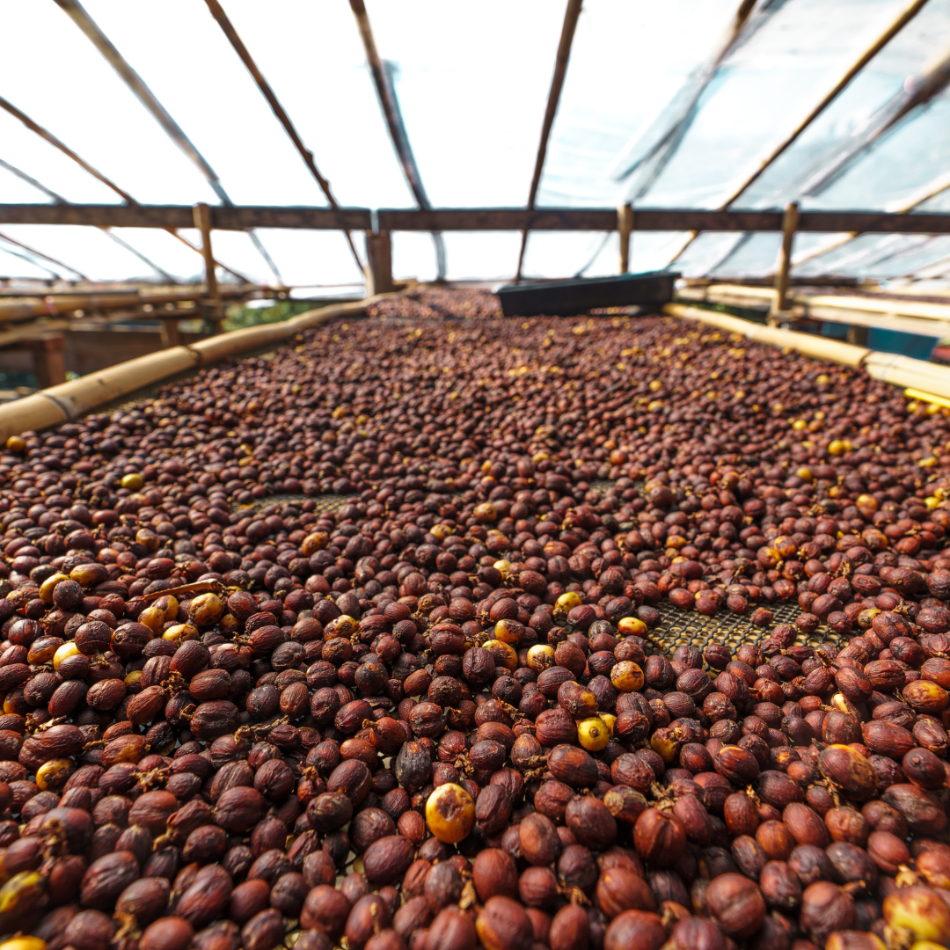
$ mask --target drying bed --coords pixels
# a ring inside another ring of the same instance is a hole
[[[5,950],[266,950],[293,944],[300,950],[443,950],[792,948],[921,950],[950,941],[950,846],[947,842],[950,552],[946,546],[949,419],[866,376],[659,316],[502,320],[490,295],[439,291],[382,302],[366,321],[324,325],[272,353],[213,366],[107,413],[10,440],[0,458],[0,623],[0,933],[23,933]]]

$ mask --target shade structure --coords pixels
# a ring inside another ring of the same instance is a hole
[[[738,27],[736,0],[672,0],[668,4],[587,0],[581,8],[540,178],[537,207],[611,207],[635,194],[635,205],[676,208],[716,207],[745,181],[879,35],[908,8],[907,0],[759,0]],[[562,4],[493,0],[468,10],[422,0],[393,5],[370,1],[365,8],[380,58],[389,76],[421,180],[433,207],[516,207],[527,199],[564,11]],[[180,148],[77,24],[73,1],[13,5],[7,15],[8,48],[0,67],[0,95],[102,175],[95,177],[9,112],[0,113],[0,203],[124,201],[107,181],[141,204],[221,203],[199,162]],[[191,143],[235,205],[326,205],[325,195],[206,4],[174,0],[148,12],[119,0],[88,0],[80,8]],[[854,155],[820,193],[804,194],[823,164],[850,147],[939,59],[950,36],[950,1],[931,0],[918,6],[797,139],[736,198],[733,207],[777,208],[800,198],[803,209],[882,210],[906,200],[946,173],[950,156],[950,100],[941,88]],[[250,0],[228,0],[220,5],[342,206],[413,208],[415,204],[382,114],[355,19],[345,4],[292,0],[267,8]],[[247,241],[222,240],[221,262],[262,282],[312,285],[357,280],[359,273],[330,235],[253,233]],[[90,269],[98,279],[193,277],[201,261],[171,237],[129,232]],[[532,235],[525,250],[525,276],[555,277],[616,272],[616,235]],[[446,241],[449,279],[502,279],[514,271],[509,239],[457,236]],[[695,258],[731,274],[768,274],[771,237],[745,241],[732,251],[712,236]],[[944,255],[941,243],[915,239],[860,259],[861,276],[893,277],[900,261],[918,269]],[[396,276],[434,276],[432,241],[404,235],[393,241]],[[81,270],[82,248],[101,243],[82,230],[52,238],[37,233],[37,250]],[[638,233],[635,222],[631,267],[663,266],[679,247],[676,238]],[[4,254],[0,276],[50,276],[32,257]],[[800,275],[828,274],[837,257],[820,255]],[[920,210],[946,210],[950,199],[944,190],[921,202]],[[41,36],[49,68],[37,69],[32,40]],[[636,164],[663,140],[662,161]],[[712,240],[722,244],[722,254],[706,253]]]

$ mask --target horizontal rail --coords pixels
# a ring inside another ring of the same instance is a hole
[[[618,229],[617,209],[554,208],[528,209],[521,208],[425,209],[381,209],[376,213],[377,231],[474,231],[485,230],[612,231]],[[68,224],[104,227],[134,227],[193,228],[192,206],[160,205],[108,205],[0,204],[0,224]],[[212,206],[212,228],[219,230],[242,230],[252,228],[335,230],[373,230],[373,211],[363,208],[243,206],[225,207]],[[635,213],[636,231],[781,232],[783,211],[737,211],[636,208]],[[950,234],[950,213],[886,213],[847,211],[800,212],[796,230],[807,232],[910,233]]]

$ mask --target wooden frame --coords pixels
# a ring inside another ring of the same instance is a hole
[[[548,208],[533,210],[521,208],[478,208],[474,209],[386,209],[378,210],[376,231],[484,231],[488,230],[613,231],[618,229],[617,209]],[[94,205],[0,204],[0,224],[70,224],[114,227],[194,228],[192,206],[170,205]],[[342,208],[247,206],[209,207],[213,230],[244,230],[254,227],[326,230],[373,230],[371,210],[364,208]],[[727,211],[636,208],[635,214],[637,231],[707,231],[734,232],[783,231],[783,211]],[[836,211],[802,211],[795,230],[809,232],[921,233],[950,234],[950,213],[887,213]]]

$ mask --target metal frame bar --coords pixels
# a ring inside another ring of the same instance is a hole
[[[556,57],[555,66],[544,116],[539,144],[527,202],[527,210],[534,209],[537,193],[546,156],[547,145],[557,111],[569,60],[571,48],[583,0],[568,0]],[[529,230],[525,228],[522,233],[515,280],[520,281]]]
[[[329,183],[318,171],[312,152],[307,149],[282,105],[237,32],[218,0],[205,0],[211,14],[252,76],[255,82],[323,192],[332,209],[337,210],[338,204],[330,189]],[[344,234],[360,273],[364,272],[363,264],[358,254],[349,231],[345,229]]]
[[[25,126],[66,155],[86,171],[121,197],[131,207],[141,207],[135,199],[104,175],[86,162],[63,142],[0,95],[0,107],[22,122]],[[164,227],[178,240],[200,255],[202,251],[176,232],[174,227]],[[243,282],[254,283],[242,274],[218,262],[223,268]],[[61,204],[52,207],[62,208]],[[69,223],[86,223],[84,222],[65,222]]]
[[[410,143],[391,77],[379,55],[366,9],[363,0],[350,0],[350,5],[355,17],[381,109],[385,118],[391,141],[398,157],[406,181],[420,209],[431,210],[432,206],[426,193]],[[445,245],[439,232],[433,232],[437,263],[437,276],[440,281],[446,277]]]

